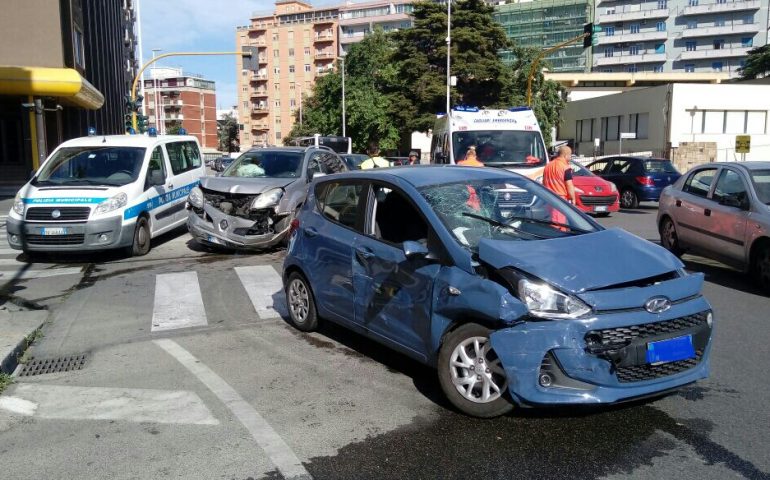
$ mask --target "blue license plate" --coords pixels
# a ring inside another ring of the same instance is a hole
[[[658,364],[693,358],[696,356],[692,342],[692,335],[688,335],[655,342],[647,343],[646,361],[651,364]]]

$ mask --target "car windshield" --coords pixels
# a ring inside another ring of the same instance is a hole
[[[583,166],[575,161],[571,161],[570,164],[571,167],[573,172],[573,176],[592,176],[593,174]]]
[[[488,131],[465,131],[455,132],[452,137],[454,157],[456,162],[464,159],[469,147],[475,146],[477,159],[489,166],[513,166],[526,168],[543,166],[546,162],[546,153],[539,131],[502,131],[490,130]]]
[[[43,166],[32,181],[32,185],[39,186],[53,185],[58,186],[89,186],[93,185],[106,186],[122,186],[136,181],[140,174],[146,149],[135,147],[126,147],[105,146],[101,147],[65,147],[58,150]]]
[[[222,176],[227,177],[268,178],[295,178],[301,176],[301,172],[303,152],[271,151],[263,151],[247,152],[234,161],[223,171]]]
[[[446,227],[460,244],[476,252],[479,241],[484,238],[515,241],[533,241],[575,235],[598,231],[600,228],[536,182],[518,176],[503,180],[499,178],[486,180],[462,182],[423,187],[421,193]]]
[[[643,165],[645,173],[654,173],[675,174],[679,173],[671,162],[667,160],[645,160]]]
[[[757,195],[762,203],[770,206],[770,170],[766,169],[761,170],[751,170],[751,175]]]

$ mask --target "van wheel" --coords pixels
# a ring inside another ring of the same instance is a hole
[[[128,253],[133,256],[144,256],[150,251],[151,245],[151,235],[148,221],[146,217],[139,217],[136,224],[132,246],[128,248]]]
[[[450,402],[462,412],[468,415],[481,418],[490,418],[506,414],[514,408],[508,397],[507,386],[507,378],[499,359],[491,347],[489,338],[490,330],[480,324],[469,323],[461,326],[447,335],[442,344],[438,360],[438,375],[441,387]]]

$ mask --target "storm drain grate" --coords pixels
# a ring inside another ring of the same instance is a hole
[[[87,354],[74,355],[50,359],[36,359],[33,357],[24,365],[18,376],[34,376],[52,373],[64,372],[83,369],[87,358]]]

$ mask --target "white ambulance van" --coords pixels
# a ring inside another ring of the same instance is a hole
[[[454,164],[464,159],[469,147],[474,146],[478,160],[486,166],[504,168],[542,182],[543,169],[548,161],[548,154],[539,125],[532,110],[528,107],[518,107],[507,109],[480,109],[473,107],[454,107],[449,118],[445,115],[438,118],[433,129],[431,144],[431,164]]]
[[[89,136],[66,141],[53,151],[28,183],[18,192],[7,220],[7,239],[11,248],[28,252],[79,252],[123,248],[131,255],[145,255],[150,249],[152,238],[185,224],[187,217],[185,203],[190,190],[198,184],[205,171],[198,142],[195,136],[120,135],[116,136]]]

